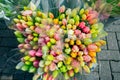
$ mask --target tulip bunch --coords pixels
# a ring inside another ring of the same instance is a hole
[[[100,47],[106,43],[105,41],[99,38],[103,37],[102,32],[104,31],[103,28],[103,24],[99,22],[98,16],[97,12],[91,9],[92,8],[86,9],[80,9],[76,8],[72,10],[71,8],[66,9],[65,6],[61,6],[58,11],[59,11],[59,16],[56,18],[53,13],[50,12],[46,14],[42,12],[39,10],[33,10],[29,8],[25,8],[17,17],[13,19],[15,32],[13,33],[16,35],[17,39],[20,44],[18,46],[20,52],[24,54],[23,58],[21,58],[21,62],[16,66],[16,69],[20,69],[24,71],[28,71],[30,73],[39,74],[38,79],[41,75],[42,76],[42,80],[58,80],[58,76],[62,74],[63,77],[64,75],[64,79],[67,80],[75,76],[76,73],[83,72],[90,73],[90,71],[94,68],[94,64],[96,64],[96,53],[101,51]]]

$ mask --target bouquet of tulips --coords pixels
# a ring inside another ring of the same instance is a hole
[[[44,80],[67,80],[71,79],[78,73],[90,73],[95,67],[97,63],[96,58],[96,54],[101,51],[101,46],[106,44],[104,43],[106,43],[104,40],[100,39],[108,34],[104,31],[104,26],[100,21],[99,23],[98,13],[91,8],[85,9],[76,8],[70,9],[72,8],[66,8],[64,5],[58,8],[57,11],[59,13],[57,17],[56,18],[52,12],[45,13],[40,10],[36,9],[33,7],[25,7],[24,10],[13,19],[13,29],[15,30],[14,34],[15,34],[17,39],[20,44],[18,46],[20,52],[24,55],[21,59],[21,60],[22,61],[17,64],[16,69],[19,69],[23,71],[27,71],[30,73],[34,73],[35,75],[32,80],[39,80],[37,79]]]

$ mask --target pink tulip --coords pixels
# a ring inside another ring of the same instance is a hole
[[[30,56],[34,57],[36,53],[36,51],[34,50],[30,50],[29,53]]]
[[[22,49],[24,45],[25,44],[19,44],[18,47],[20,49]]]
[[[56,64],[52,62],[49,66],[49,70],[52,71],[56,70]]]
[[[58,55],[54,52],[56,51],[51,50],[53,51],[50,51],[50,55],[51,53],[54,57]]]
[[[40,34],[42,32],[40,28],[38,27],[36,27],[35,30],[36,33]]]
[[[54,37],[57,41],[60,40],[59,34],[54,34]]]
[[[49,37],[45,37],[45,41],[46,43],[50,41],[50,38]]]
[[[88,51],[86,47],[83,51],[83,52],[86,56],[88,53]]]
[[[39,38],[38,41],[39,44],[44,43],[44,39],[43,38]]]
[[[76,68],[80,66],[80,63],[76,60],[72,60],[72,64],[71,64],[73,68]]]
[[[74,52],[78,52],[79,51],[79,47],[76,45],[75,44],[72,48],[73,53]]]
[[[31,48],[30,44],[25,44],[24,47],[26,49],[30,49]]]
[[[50,25],[48,25],[45,27],[46,31],[50,29]]]
[[[32,13],[32,11],[30,10],[25,10],[27,11],[23,11],[22,14],[24,16],[31,15]]]
[[[58,25],[54,25],[55,27],[55,29],[59,29],[61,27]]]
[[[65,55],[61,54],[55,57],[58,59],[56,60],[63,61],[65,57],[63,56]]]
[[[75,30],[74,33],[76,35],[80,35],[81,31],[79,30]]]
[[[86,56],[83,56],[84,61],[86,62],[90,62],[91,61],[91,57],[88,55],[84,55]]]
[[[79,36],[80,39],[82,39],[86,38],[86,34],[85,33],[81,33]]]
[[[88,27],[84,27],[82,31],[85,33],[89,33],[90,32],[90,28]]]
[[[59,61],[56,57],[53,61],[54,63],[58,63]]]
[[[20,23],[17,23],[16,26],[18,30],[22,31],[24,29]]]
[[[34,67],[38,68],[39,66],[39,61],[37,60],[36,59],[33,63]]]
[[[27,28],[28,26],[26,24],[22,23],[23,28]]]
[[[44,73],[43,76],[43,80],[48,80],[49,74],[48,73]]]
[[[36,56],[41,57],[42,57],[43,53],[42,55],[42,50],[40,49],[36,52]]]
[[[67,24],[67,20],[65,19],[63,19],[62,22],[63,25],[66,25]]]
[[[87,49],[90,51],[95,51],[99,48],[94,44],[91,44],[87,46]]]
[[[27,39],[25,39],[25,43],[29,44],[30,41]]]
[[[48,78],[48,80],[55,80],[51,74]]]
[[[89,33],[90,34],[86,34],[86,38],[91,38],[91,34]]]
[[[62,6],[59,8],[59,12],[62,13],[65,11],[65,6]]]
[[[87,19],[89,21],[96,17],[95,14],[88,14]]]
[[[85,26],[85,22],[81,22],[80,24],[79,22],[79,26],[82,30]]]
[[[33,36],[32,35],[28,35],[27,39],[30,40],[34,39],[33,38]]]

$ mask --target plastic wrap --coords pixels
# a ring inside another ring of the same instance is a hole
[[[95,68],[97,64],[96,59],[96,53],[101,51],[101,46],[105,44],[105,41],[100,39],[105,36],[106,36],[106,32],[103,29],[103,24],[99,22],[98,16],[99,16],[97,12],[90,8],[87,9],[83,8],[83,4],[82,0],[32,0],[29,5],[22,10],[20,11],[8,21],[5,22],[10,26],[10,28],[15,30],[15,32],[14,33],[17,39],[20,44],[18,46],[20,52],[23,53],[23,57],[21,58],[21,62],[17,64],[16,69],[19,69],[23,71],[27,71],[30,73],[34,73],[33,80],[66,80],[70,79],[72,80],[76,79],[80,79],[82,74],[89,74]]]

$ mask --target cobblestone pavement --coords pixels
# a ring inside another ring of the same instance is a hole
[[[107,25],[105,29],[108,33],[109,35],[104,39],[107,41],[107,45],[102,47],[102,52],[98,53],[97,57],[98,59],[98,65],[96,69],[89,75],[84,76],[82,80],[120,80],[120,19],[116,21],[114,21],[112,22]],[[20,61],[20,57],[23,56],[17,52],[17,48],[16,48],[18,44],[16,39],[14,35],[12,30],[8,29],[8,27],[3,24],[5,22],[1,21],[0,22],[0,80],[32,80],[32,78],[33,74],[29,74],[29,73],[18,70],[15,69],[15,65]],[[16,54],[17,53],[19,54]]]

